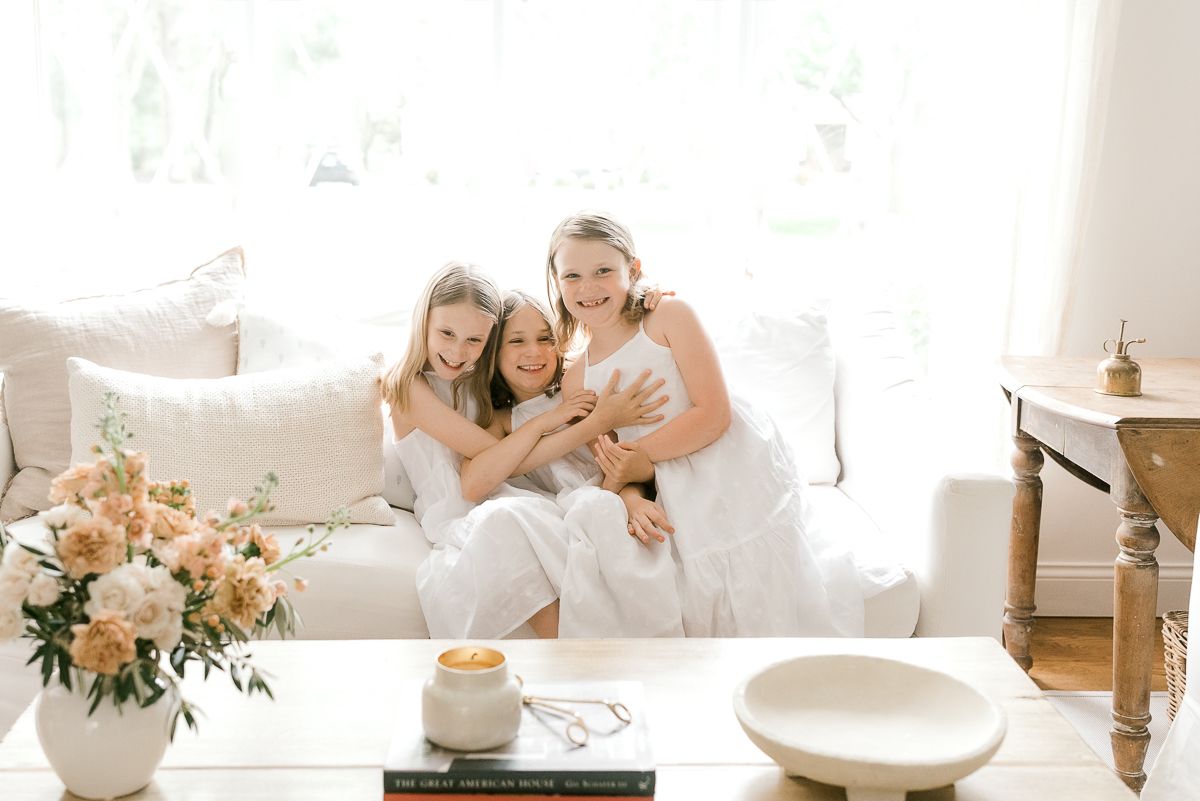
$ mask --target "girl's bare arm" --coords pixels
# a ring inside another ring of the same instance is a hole
[[[730,401],[715,348],[693,309],[683,301],[664,298],[655,312],[647,316],[646,330],[653,340],[663,340],[671,348],[693,406],[662,427],[635,441],[653,463],[693,453],[712,443],[726,431],[731,421]]]
[[[498,437],[467,419],[459,412],[445,404],[434,392],[424,379],[420,377],[414,382],[410,395],[409,408],[403,412],[392,409],[393,423],[398,439],[416,427],[465,458],[471,458],[497,442]]]

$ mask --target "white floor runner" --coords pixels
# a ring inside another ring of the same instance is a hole
[[[1109,734],[1111,727],[1111,692],[1090,692],[1044,691],[1047,698],[1107,765],[1114,767]],[[1151,737],[1145,762],[1146,772],[1153,765],[1170,725],[1167,715],[1167,692],[1152,692],[1150,703],[1151,722],[1148,727]]]

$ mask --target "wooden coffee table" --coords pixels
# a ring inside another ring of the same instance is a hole
[[[940,669],[966,680],[997,701],[1008,713],[1009,729],[1004,744],[989,764],[951,788],[910,794],[910,801],[1086,798],[1095,801],[1136,797],[1108,770],[997,643],[988,638],[827,640],[817,639],[522,641],[495,642],[526,681],[634,679],[645,684],[647,713],[658,768],[657,799],[844,799],[842,789],[788,777],[744,736],[732,711],[732,690],[743,678],[769,663],[800,655],[843,652],[884,656]],[[265,642],[253,646],[259,663],[274,674],[275,701],[241,696],[220,675],[206,683],[188,678],[185,691],[206,713],[199,736],[181,729],[153,783],[132,799],[380,799],[382,794],[381,766],[392,732],[401,720],[420,726],[419,680],[431,674],[434,656],[453,642],[413,641]],[[26,711],[0,746],[0,795],[5,799],[61,799],[64,788],[46,764],[36,739],[32,708]]]

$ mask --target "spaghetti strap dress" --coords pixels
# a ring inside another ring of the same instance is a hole
[[[627,533],[627,512],[621,497],[600,487],[601,471],[585,445],[524,475],[526,479],[556,499],[566,528],[567,552],[560,598],[559,637],[680,637],[684,634],[678,584],[678,570],[667,544],[653,543],[646,545]],[[515,406],[512,411],[512,429],[561,403],[561,395],[550,397],[543,394]]]
[[[863,589],[851,550],[814,525],[805,485],[787,444],[770,417],[731,391],[731,425],[716,441],[694,453],[655,463],[657,496],[676,531],[669,541],[680,572],[680,599],[686,636],[863,636]],[[659,423],[617,429],[621,441],[633,441],[666,425],[693,406],[671,349],[650,339],[641,324],[633,337],[608,357],[594,364],[586,361],[585,386],[600,393],[617,369],[624,384],[645,370],[666,381],[661,391],[670,399],[659,411],[666,417]]]
[[[498,638],[506,636],[558,597],[566,561],[566,535],[561,513],[552,498],[504,484],[478,505],[463,498],[459,474],[460,456],[425,432],[415,429],[394,444],[415,491],[414,513],[433,548],[416,574],[417,591],[431,638]],[[425,377],[440,399],[454,408],[450,382],[426,372]],[[469,403],[462,413],[473,421],[474,410]]]

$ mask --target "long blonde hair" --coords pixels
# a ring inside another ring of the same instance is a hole
[[[431,277],[415,306],[409,338],[409,346],[404,357],[388,369],[383,378],[384,395],[389,404],[402,412],[409,408],[412,385],[429,361],[428,340],[428,321],[431,308],[467,302],[494,322],[479,358],[471,368],[453,381],[453,402],[456,409],[463,409],[463,395],[474,400],[477,408],[476,423],[485,428],[491,424],[493,416],[489,385],[494,366],[502,304],[499,290],[494,282],[477,266],[461,262],[449,262]]]
[[[627,269],[637,258],[632,236],[627,228],[607,214],[600,212],[581,212],[565,218],[556,228],[551,237],[547,259],[547,292],[556,318],[554,328],[561,349],[568,351],[582,325],[567,309],[558,290],[554,259],[556,254],[567,239],[600,241],[618,250],[623,255]],[[647,287],[641,283],[641,270],[632,277],[630,289],[622,310],[622,315],[627,322],[638,323],[644,315],[643,301]]]
[[[503,298],[503,309],[501,323],[497,326],[498,334],[497,354],[500,347],[499,338],[503,337],[505,327],[510,318],[522,308],[531,307],[537,311],[550,329],[551,336],[555,337],[553,316],[542,301],[520,290],[505,291]],[[503,408],[516,406],[516,397],[508,383],[503,376],[497,363],[491,382],[491,400],[494,407]],[[545,396],[552,397],[560,390],[564,367],[564,355],[556,338],[554,342],[557,362],[554,374],[544,391]]]

